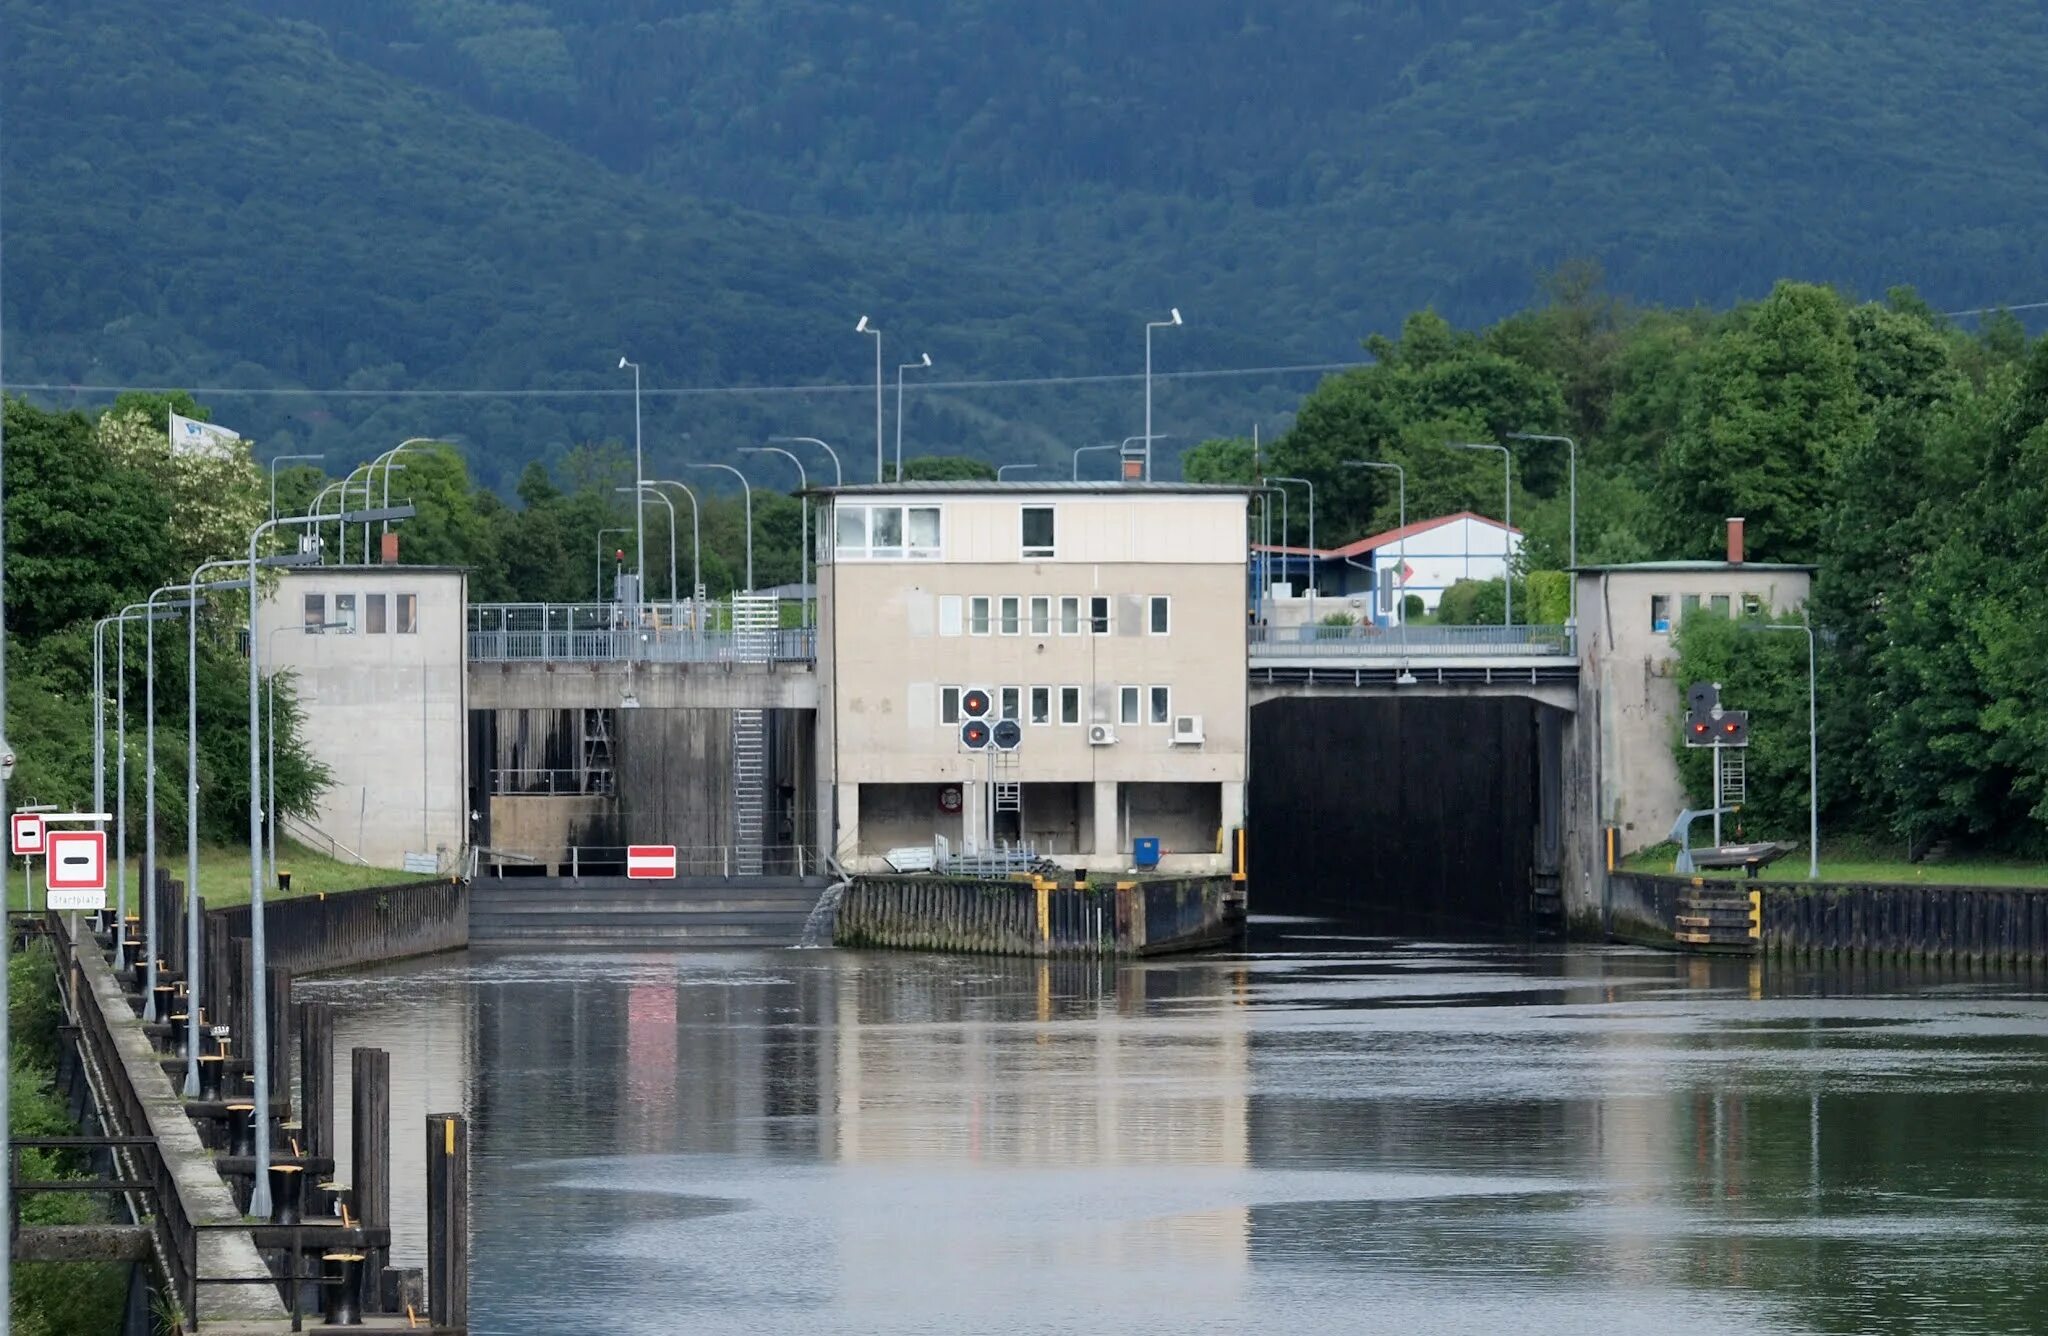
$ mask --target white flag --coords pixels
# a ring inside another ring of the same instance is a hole
[[[239,433],[229,428],[184,417],[172,412],[169,416],[169,443],[173,455],[197,455],[215,458],[232,458],[241,439]]]

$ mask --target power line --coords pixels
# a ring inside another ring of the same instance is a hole
[[[1939,313],[1945,318],[1951,318],[1982,315],[2003,311],[2012,312],[2042,309],[2048,309],[2048,301],[2039,301],[2012,305],[2003,305],[1944,312]]]
[[[168,393],[183,391],[202,397],[304,397],[374,399],[447,398],[611,398],[632,396],[631,388],[442,388],[378,389],[179,385],[124,385],[51,382],[17,382],[12,388],[50,393],[115,394],[127,392]],[[703,386],[642,389],[643,397],[686,397],[768,395],[871,394],[872,382],[857,383],[793,384],[753,386]],[[930,381],[906,388],[914,390],[1003,388],[1142,381],[1143,372]],[[1154,380],[1235,378],[1347,370],[1373,365],[1369,360],[1193,370],[1154,373]]]

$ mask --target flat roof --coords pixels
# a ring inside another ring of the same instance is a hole
[[[335,573],[410,575],[415,574],[468,574],[472,568],[464,566],[397,563],[367,563],[356,562],[319,565],[274,567],[264,569],[275,570],[291,576],[302,576]]]
[[[1608,565],[1579,565],[1568,569],[1575,573],[1727,573],[1756,570],[1772,572],[1815,572],[1819,567],[1809,564],[1754,562],[1734,563],[1710,560],[1670,560]]]
[[[1196,495],[1215,496],[1249,496],[1253,489],[1244,486],[1179,482],[1128,482],[1113,480],[1020,481],[963,480],[959,481],[908,481],[893,483],[866,483],[837,486],[815,485],[807,490],[810,494],[830,496],[862,496],[966,494]]]

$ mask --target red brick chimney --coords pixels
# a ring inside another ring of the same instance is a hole
[[[1728,565],[1741,565],[1744,561],[1744,517],[1729,517],[1726,522],[1727,527],[1726,546]]]
[[[1143,460],[1141,456],[1128,455],[1122,458],[1122,480],[1126,482],[1135,482],[1143,480]]]
[[[399,558],[399,535],[395,532],[388,532],[381,535],[380,553],[382,564],[389,565],[397,565]]]

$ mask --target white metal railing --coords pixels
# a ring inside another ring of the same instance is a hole
[[[477,876],[498,876],[621,877],[626,876],[627,846],[577,846],[549,849],[511,849],[496,845],[478,850],[475,867]],[[711,845],[676,847],[676,876],[720,878],[748,875],[811,876],[824,872],[814,850],[804,845],[767,845],[755,846]]]
[[[1475,658],[1576,657],[1575,629],[1560,625],[1468,626],[1421,625],[1404,627],[1310,624],[1290,627],[1253,627],[1250,649],[1253,658],[1389,659],[1463,657]]]
[[[471,662],[580,662],[636,659],[653,662],[808,662],[815,658],[815,629],[808,627],[733,628],[731,611],[725,603],[648,603],[637,620],[629,604],[477,604],[468,609],[468,652]]]
[[[363,866],[369,866],[367,859],[322,830],[299,817],[286,813],[278,813],[278,832],[315,852],[325,852],[326,856],[337,862],[348,861]]]

